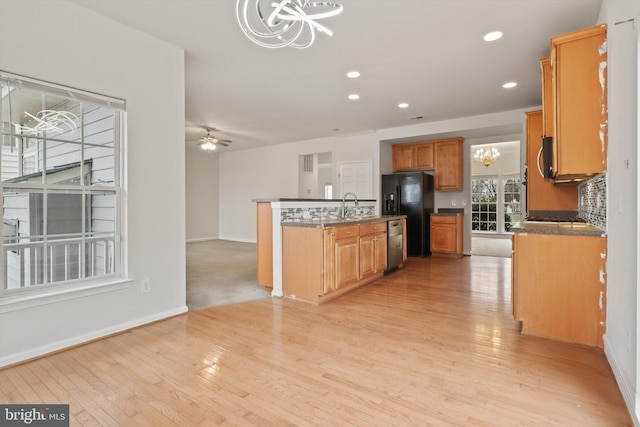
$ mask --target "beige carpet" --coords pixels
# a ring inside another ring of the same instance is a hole
[[[472,237],[472,249],[471,251],[472,255],[488,256],[503,257],[507,258],[511,257],[512,249],[512,244],[510,238],[473,237]]]
[[[186,248],[187,257],[186,262],[186,299],[189,310],[194,310],[270,297],[269,293],[256,283],[256,244],[221,240],[210,240],[210,241],[187,243]]]

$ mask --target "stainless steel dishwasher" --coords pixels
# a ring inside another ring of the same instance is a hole
[[[388,242],[387,255],[387,268],[385,273],[395,269],[403,262],[403,228],[401,220],[392,220],[388,222],[387,238]]]

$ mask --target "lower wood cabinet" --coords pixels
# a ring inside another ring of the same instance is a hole
[[[445,254],[459,256],[463,256],[463,214],[431,214],[431,226],[430,241],[432,254]]]
[[[386,222],[382,223],[369,223],[360,225],[360,278],[362,279],[383,271],[387,268],[387,241]]]
[[[606,282],[606,268],[607,238],[602,236],[567,235],[528,233],[514,233],[513,238],[512,283],[512,309],[515,319],[522,321],[522,333],[603,348],[603,336],[605,332]]]
[[[387,241],[386,222],[380,222],[320,228],[293,226],[283,226],[283,291],[285,296],[317,303],[325,301],[364,284],[381,276],[387,265]]]

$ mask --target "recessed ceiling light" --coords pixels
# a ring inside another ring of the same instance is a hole
[[[410,105],[409,104],[405,102],[403,102],[397,105],[399,106],[397,107],[402,108],[406,108]]]
[[[361,74],[357,71],[351,71],[347,73],[347,77],[352,78],[358,78],[360,75]]]
[[[351,100],[356,100],[360,98],[361,97],[357,94],[351,94],[347,97]]]
[[[503,35],[503,33],[499,31],[494,31],[486,34],[485,33],[484,40],[487,41],[494,41],[500,39]]]
[[[515,82],[510,82],[503,84],[503,88],[507,89],[512,88],[517,86],[517,83]]]

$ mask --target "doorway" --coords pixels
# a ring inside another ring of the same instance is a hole
[[[499,256],[509,257],[511,253],[511,228],[519,226],[522,217],[521,206],[523,191],[520,170],[521,166],[520,147],[520,141],[510,141],[491,144],[475,145],[471,147],[471,224],[472,242],[471,254],[476,255]]]

